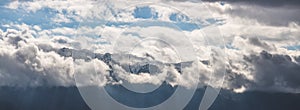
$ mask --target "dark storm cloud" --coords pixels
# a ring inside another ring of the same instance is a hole
[[[198,1],[213,2],[220,2],[224,1],[222,2],[236,3],[251,4],[257,5],[270,6],[282,6],[286,5],[293,6],[300,6],[300,1],[298,0],[173,0],[176,1],[181,1],[181,2],[185,1],[200,2]]]
[[[291,56],[283,54],[272,54],[266,51],[263,51],[258,54],[245,55],[244,58],[245,63],[244,64],[249,70],[252,70],[251,74],[252,74],[254,78],[255,79],[251,80],[247,79],[244,74],[237,74],[231,70],[235,69],[233,65],[228,65],[227,71],[228,75],[228,80],[230,80],[230,86],[233,88],[239,88],[243,86],[244,86],[249,90],[273,91],[292,92],[296,92],[299,90],[300,86],[300,75],[299,70],[300,72],[300,66],[298,61],[293,61]],[[251,69],[248,68],[254,67]]]
[[[300,1],[298,0],[202,0],[205,1],[222,1],[234,3],[246,3],[258,5],[269,6],[282,6],[287,5],[294,6],[298,6],[300,5]]]
[[[294,8],[286,6],[278,7],[266,7],[255,5],[243,5],[233,4],[236,8],[229,10],[227,10],[224,12],[233,16],[241,17],[243,18],[254,19],[261,23],[265,24],[278,26],[287,25],[291,22],[299,23],[300,21],[300,14],[297,14],[300,12],[300,8]]]
[[[250,44],[261,47],[262,48],[268,50],[275,50],[275,47],[272,45],[267,44],[267,43],[262,41],[256,37],[250,37],[252,38],[248,38],[248,40],[249,44]]]
[[[300,76],[299,72],[300,70],[300,66],[297,62],[293,62],[290,56],[289,55],[275,54],[271,54],[265,51],[263,51],[258,55],[252,55],[244,58],[248,61],[253,64],[256,70],[255,71],[255,78],[259,83],[260,86],[270,86],[277,85],[284,86],[294,88],[299,88],[300,86],[300,79],[299,81]]]

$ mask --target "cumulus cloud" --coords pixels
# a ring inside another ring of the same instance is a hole
[[[27,36],[26,32],[22,31],[13,30],[9,30],[6,32],[2,33],[1,48],[1,67],[0,65],[1,71],[1,86],[31,86],[50,85],[54,85],[58,86],[60,85],[65,86],[75,83],[72,79],[73,72],[72,59],[64,58],[57,54],[53,51],[45,52],[37,44],[33,43],[34,38]]]
[[[28,37],[25,31],[11,30],[1,33],[1,54],[0,58],[1,62],[0,66],[1,74],[1,86],[19,86],[23,87],[32,86],[75,86],[76,83],[79,86],[86,86],[91,85],[104,86],[109,83],[114,84],[122,83],[122,80],[132,83],[137,83],[141,84],[146,83],[157,85],[162,83],[164,81],[174,86],[179,85],[186,87],[193,87],[197,86],[200,75],[206,78],[209,71],[206,65],[201,62],[188,63],[191,66],[183,66],[183,64],[177,65],[169,63],[157,63],[159,68],[147,68],[137,67],[137,71],[144,71],[144,73],[134,74],[129,72],[132,68],[128,70],[127,66],[134,65],[148,59],[131,55],[131,59],[124,61],[123,55],[119,55],[121,58],[115,56],[119,56],[116,54],[112,56],[108,54],[96,53],[90,50],[83,49],[77,50],[79,49],[66,48],[63,46],[68,46],[70,42],[75,42],[66,38],[60,36],[49,39],[47,43],[42,41],[46,39],[42,37],[40,38]],[[149,71],[159,71],[162,73],[152,73]],[[114,80],[113,78],[116,78],[120,80]],[[158,69],[156,70],[150,70],[152,69]],[[141,66],[148,65],[146,64]]]

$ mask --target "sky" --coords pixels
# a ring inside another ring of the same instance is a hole
[[[300,2],[296,0],[249,0],[158,0],[148,1],[144,0],[136,1],[102,0],[102,1],[93,0],[81,1],[83,0],[61,1],[44,0],[17,1],[3,0],[0,5],[0,86],[18,87],[61,86],[65,87],[80,86],[97,86],[104,87],[108,85],[121,85],[136,92],[148,92],[159,88],[161,84],[171,85],[171,87],[182,87],[186,89],[195,89],[209,86],[241,93],[248,91],[256,91],[290,93],[300,93],[300,87],[300,14]],[[148,67],[150,72],[137,72],[145,62],[157,66]],[[105,55],[111,55],[113,62],[107,62]],[[176,67],[176,63],[180,63],[180,73]],[[130,70],[133,68],[138,70]]]

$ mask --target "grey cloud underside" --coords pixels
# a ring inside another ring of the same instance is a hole
[[[263,24],[278,26],[286,26],[291,22],[300,23],[300,14],[298,14],[300,10],[300,1],[298,0],[246,0],[174,0],[177,1],[181,1],[181,2],[185,1],[200,2],[200,1],[212,3],[218,3],[221,5],[223,4],[220,2],[224,2],[224,4],[229,4],[234,7],[231,9],[226,9],[219,13],[223,14],[227,14],[230,15],[234,17],[241,17],[241,18],[257,20],[259,22]],[[213,11],[213,8],[209,8],[212,9]]]
[[[284,5],[293,6],[300,6],[300,1],[298,0],[173,0],[176,1],[189,1],[198,2],[202,1],[209,2],[224,2],[235,3],[250,4],[258,5],[267,6],[286,6]]]
[[[263,49],[268,51],[272,51],[276,50],[276,47],[273,45],[267,44],[267,43],[260,40],[259,38],[255,37],[250,37],[252,38],[248,38],[248,42],[249,44],[257,46],[263,48]]]
[[[227,65],[227,73],[226,77],[230,85],[229,89],[233,89],[240,88],[242,85],[250,90],[275,91],[279,91],[286,92],[285,88],[286,89],[291,89],[295,92],[299,91],[300,87],[300,80],[299,82],[300,76],[299,72],[300,70],[300,56],[293,56],[277,54],[271,54],[267,51],[263,51],[258,54],[244,55],[243,61],[240,62],[248,66],[245,68],[250,68],[250,66],[254,66],[251,71],[254,77],[254,80],[251,80],[245,77],[244,74],[238,74],[233,72],[232,69],[239,69],[233,65]],[[110,66],[115,64],[120,65],[128,72],[133,73],[150,72],[149,68],[152,66],[155,68],[160,65],[142,64],[137,64],[129,66],[127,65],[123,65],[119,64],[116,60],[112,59],[112,56],[121,56],[119,55],[113,55],[108,53],[104,54],[94,54],[91,52],[84,50],[83,51],[64,48],[57,51],[60,55],[68,57],[72,57],[75,59],[82,58],[86,60],[90,60],[90,55],[105,62]],[[256,38],[253,38],[248,40],[254,45],[261,46],[266,49],[271,48]],[[184,65],[188,66],[192,62],[184,62],[180,63],[174,64],[177,71],[181,72],[181,66]],[[145,60],[145,59],[131,55],[129,55],[132,59],[139,60]],[[209,61],[201,61],[204,65],[209,65]],[[85,53],[83,54],[75,54],[77,53]],[[70,53],[75,53],[71,56]],[[110,72],[113,73],[114,69]],[[292,61],[293,58],[296,61]],[[168,63],[164,65],[169,65]]]
[[[272,54],[266,51],[263,51],[258,54],[252,54],[247,56],[245,55],[243,60],[245,61],[244,64],[246,67],[242,69],[247,69],[252,68],[249,66],[253,66],[252,71],[254,78],[253,80],[248,79],[244,74],[238,74],[233,72],[232,70],[237,69],[237,68],[232,65],[227,68],[228,78],[230,79],[228,79],[230,83],[233,88],[238,88],[242,86],[249,88],[253,90],[272,91],[290,91],[299,92],[300,84],[300,80],[299,82],[300,76],[299,72],[300,70],[300,64],[299,60],[293,61],[292,60],[292,59],[296,59],[300,57],[300,56],[292,56],[281,54]]]
[[[300,15],[298,14],[300,10],[300,8],[293,8],[285,6],[281,7],[266,7],[254,5],[244,5],[234,4],[232,5],[237,7],[237,8],[230,10],[226,10],[225,13],[231,14],[231,15],[244,18],[248,18],[256,20],[261,23],[264,24],[278,26],[286,26],[291,22],[300,23]]]

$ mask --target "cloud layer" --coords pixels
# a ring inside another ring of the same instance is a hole
[[[53,22],[69,25],[79,23],[83,20],[77,29],[63,25],[50,28],[37,25],[22,23],[1,24],[0,37],[0,86],[75,86],[75,77],[80,77],[79,85],[98,85],[130,83],[139,84],[149,83],[157,86],[164,81],[174,86],[179,85],[187,87],[196,86],[198,80],[200,86],[207,85],[219,87],[220,85],[212,83],[223,78],[215,74],[210,74],[217,70],[210,65],[215,65],[214,58],[226,63],[226,75],[223,88],[242,92],[246,90],[276,91],[287,92],[299,92],[299,62],[300,56],[299,47],[300,33],[298,8],[293,7],[294,1],[288,2],[284,5],[277,5],[283,1],[277,1],[271,6],[264,6],[265,1],[255,2],[256,6],[244,1],[238,2],[230,1],[223,3],[212,1],[208,2],[186,1],[188,2],[168,1],[154,1],[162,5],[134,6],[124,9],[124,5],[131,5],[137,2],[114,3],[115,1],[108,2],[97,7],[93,7],[94,1],[83,2],[77,1],[48,2],[36,1],[20,2],[16,1],[8,4],[4,9],[15,10],[25,10],[25,14],[38,12],[45,9],[56,12],[51,18]],[[118,53],[131,47],[147,35],[162,36],[157,39],[162,39],[180,47],[193,47],[197,60],[184,67],[179,71],[175,64],[184,64],[185,60],[179,60],[180,56],[190,57],[188,51],[177,54],[172,47],[163,42],[151,41],[141,43],[132,50],[129,59]],[[222,34],[226,48],[226,57],[221,58],[212,49],[220,46],[212,45],[216,39],[209,39],[209,36],[220,36],[214,32],[207,36],[205,32],[210,26],[217,27]],[[144,66],[141,62],[151,62],[157,63],[159,70],[151,73],[141,72],[137,74],[129,74]],[[151,15],[135,16],[135,10],[143,10]],[[100,21],[90,25],[91,18],[104,19],[108,21]],[[138,65],[135,70],[129,70],[128,65]],[[93,8],[102,11],[96,12],[88,10]],[[201,23],[200,27],[196,27],[194,22]],[[162,7],[164,5],[175,7],[171,8]],[[124,33],[124,26],[129,26]],[[167,35],[160,35],[163,31]],[[207,9],[210,11],[198,11]],[[180,36],[186,36],[187,40]],[[189,13],[197,13],[197,15]],[[158,21],[154,22],[150,19]],[[101,32],[98,30],[106,30]]]

